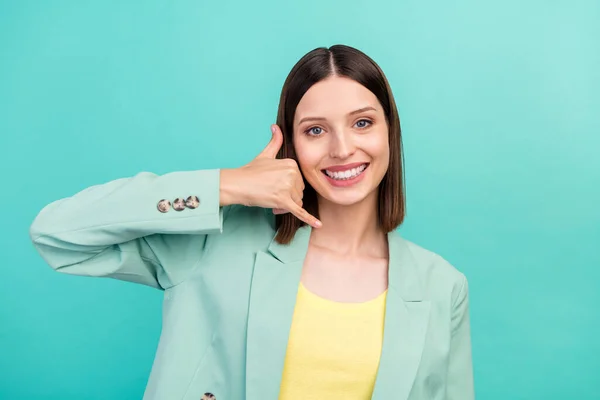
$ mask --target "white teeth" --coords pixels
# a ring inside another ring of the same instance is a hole
[[[326,174],[331,178],[335,179],[336,180],[345,180],[357,177],[359,175],[364,171],[367,165],[363,164],[364,165],[344,171],[335,172],[327,170],[325,170]]]

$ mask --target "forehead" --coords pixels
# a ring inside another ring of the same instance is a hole
[[[340,116],[344,116],[348,113],[357,109],[367,106],[372,106],[380,110],[377,97],[369,90],[357,82],[351,79],[343,77],[330,77],[315,84],[304,94],[297,107],[294,120],[296,122],[305,117],[317,117],[334,118]]]

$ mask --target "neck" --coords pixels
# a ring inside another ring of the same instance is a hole
[[[387,237],[380,227],[377,212],[377,193],[374,193],[358,203],[346,206],[332,203],[323,198],[318,198],[319,218],[324,225],[320,228],[312,231],[311,244],[328,249],[345,256],[367,255],[377,257],[385,257],[387,253]]]

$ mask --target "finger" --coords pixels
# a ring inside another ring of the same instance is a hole
[[[275,159],[283,143],[283,135],[281,131],[278,126],[274,124],[271,127],[272,133],[272,137],[270,141],[267,145],[262,151],[256,158],[270,158]]]
[[[302,198],[297,195],[298,194],[292,193],[291,196],[292,200],[300,207],[302,208],[303,205]],[[287,209],[283,208],[274,208],[272,209],[274,214],[283,214],[291,212]]]
[[[293,202],[290,202],[289,206],[287,207],[290,211],[295,216],[306,223],[315,228],[319,228],[323,225],[318,219],[310,214],[304,209]]]

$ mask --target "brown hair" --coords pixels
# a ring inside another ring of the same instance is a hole
[[[293,122],[297,106],[308,89],[318,82],[332,76],[347,77],[361,84],[375,95],[383,108],[389,130],[389,167],[379,187],[378,200],[378,215],[380,228],[387,233],[397,228],[405,219],[405,195],[403,158],[402,154],[400,121],[391,88],[382,70],[369,56],[354,48],[343,45],[335,45],[329,48],[322,47],[314,49],[302,57],[291,70],[282,88],[276,122],[282,131],[284,142],[276,158],[289,158],[297,160],[293,143]],[[298,228],[306,224],[290,213],[275,216],[277,234],[275,240],[282,244],[287,244],[292,240]],[[319,219],[317,193],[304,178],[305,189],[303,199],[303,208]]]

